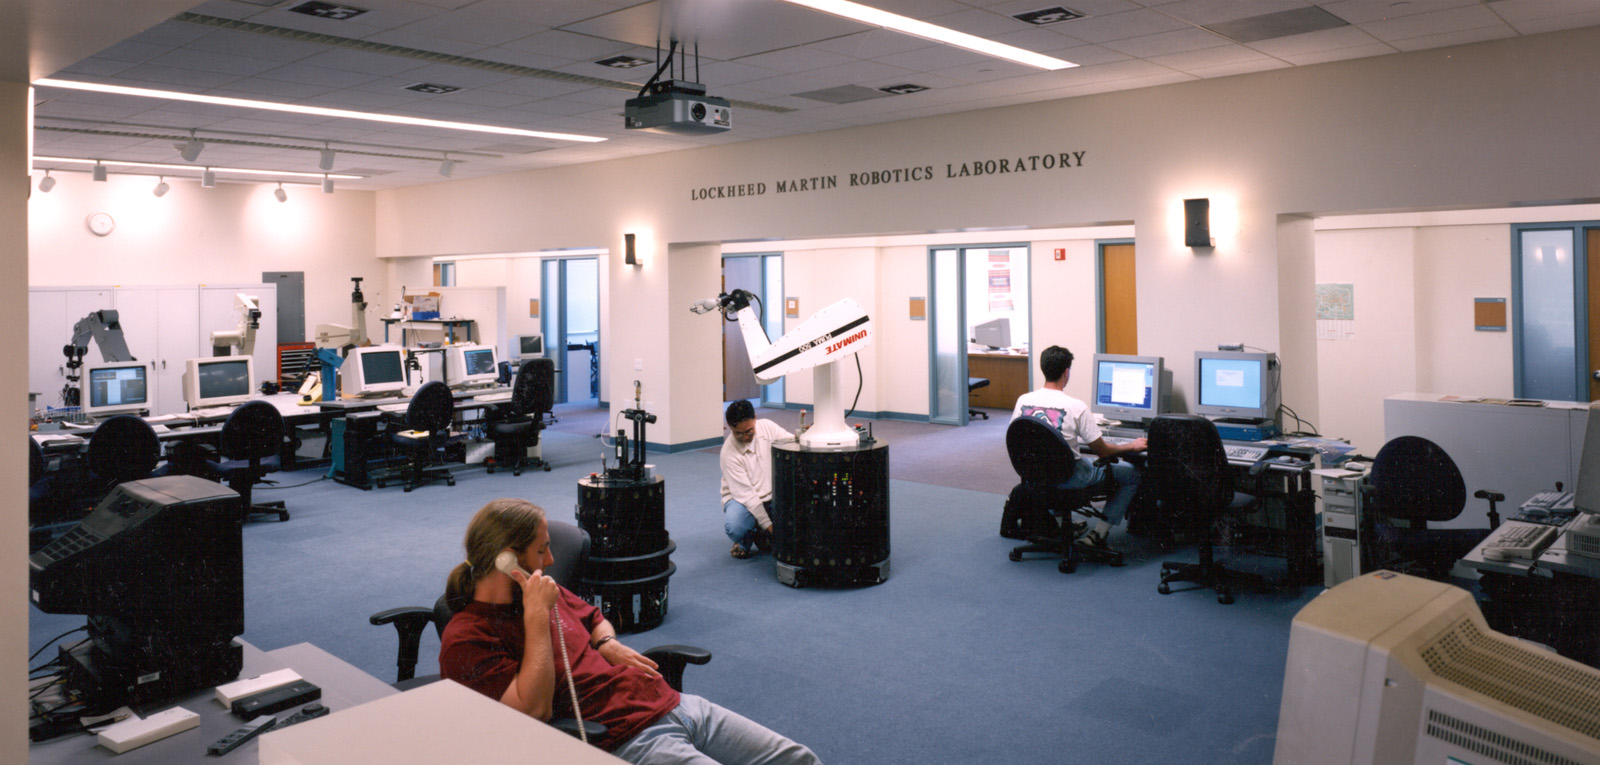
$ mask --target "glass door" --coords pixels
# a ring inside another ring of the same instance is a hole
[[[962,250],[953,248],[934,248],[929,253],[929,292],[931,299],[929,308],[930,422],[942,424],[965,425],[967,417],[966,325],[962,301],[963,285]]]
[[[567,403],[598,399],[600,356],[598,258],[550,258],[543,262],[541,285],[542,307],[541,328],[546,342],[546,355],[556,361],[555,403]]]

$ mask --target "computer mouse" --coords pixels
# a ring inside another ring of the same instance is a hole
[[[1496,547],[1488,547],[1483,550],[1482,555],[1485,560],[1496,561],[1503,561],[1511,559],[1513,557],[1507,549]]]

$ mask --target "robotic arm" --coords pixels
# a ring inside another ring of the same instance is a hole
[[[839,368],[837,362],[871,346],[872,324],[869,316],[853,299],[845,298],[819,311],[774,342],[769,340],[751,304],[756,296],[746,291],[737,289],[716,298],[697,301],[690,310],[698,314],[720,311],[728,321],[738,321],[751,359],[752,368],[759,383],[770,384],[789,374],[813,368],[816,423],[799,437],[802,445],[810,447],[853,447],[859,443],[859,436],[844,420]]]
[[[135,361],[126,344],[120,324],[118,312],[112,308],[92,312],[75,324],[72,339],[62,350],[66,358],[66,385],[63,390],[62,399],[65,405],[75,406],[79,404],[77,383],[84,356],[88,350],[88,342],[93,339],[105,362]]]
[[[261,312],[258,306],[259,300],[257,296],[236,293],[236,308],[239,312],[238,327],[235,331],[217,331],[210,333],[214,356],[229,356],[232,348],[241,348],[241,355],[252,356],[256,332],[260,324]]]

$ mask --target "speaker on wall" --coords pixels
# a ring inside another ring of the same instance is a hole
[[[1192,247],[1211,247],[1212,243],[1209,228],[1209,199],[1205,198],[1184,200],[1185,218],[1185,246]]]

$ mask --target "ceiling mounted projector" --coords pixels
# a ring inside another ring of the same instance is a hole
[[[642,94],[625,102],[625,128],[632,130],[644,130],[667,133],[698,135],[720,133],[731,129],[731,103],[725,99],[707,96],[704,84],[679,80],[665,80],[650,84]]]

